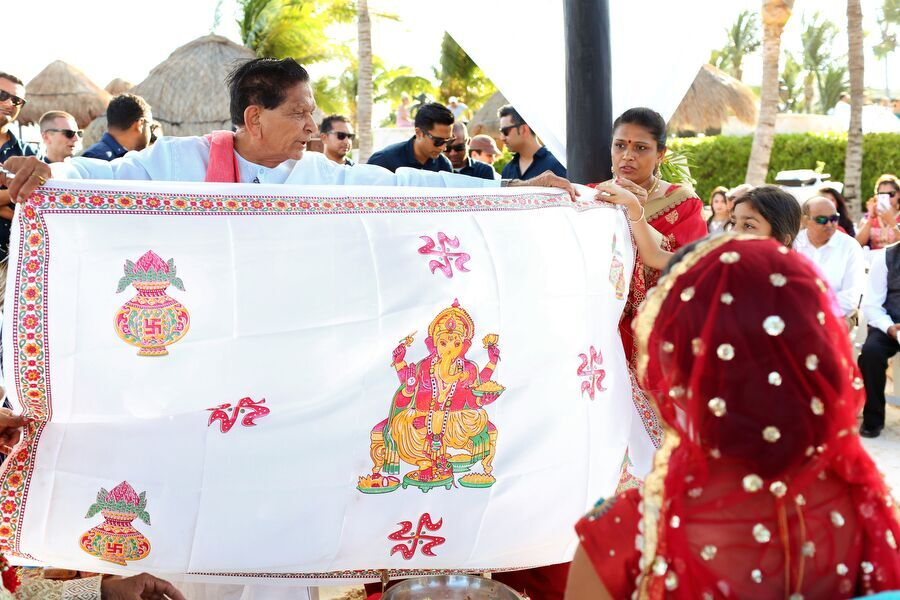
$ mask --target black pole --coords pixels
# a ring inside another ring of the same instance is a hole
[[[611,178],[611,160],[610,153],[612,130],[611,66],[609,0],[564,0],[564,11],[566,38],[567,135],[567,173],[570,180],[577,183],[587,183],[605,181]]]

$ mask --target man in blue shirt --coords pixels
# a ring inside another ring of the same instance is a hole
[[[0,163],[5,162],[8,158],[18,156],[37,156],[38,154],[32,147],[18,139],[11,131],[11,126],[16,120],[22,107],[26,103],[25,96],[25,86],[21,79],[10,74],[0,72]],[[8,254],[8,247],[13,210],[9,193],[5,187],[0,186],[0,260],[4,260]]]
[[[506,105],[499,110],[498,114],[500,118],[500,131],[504,142],[515,155],[509,163],[502,169],[502,178],[525,180],[530,179],[546,171],[550,171],[560,177],[566,178],[566,169],[538,140],[531,128],[511,105]]]
[[[108,106],[106,115],[108,131],[104,134],[100,141],[83,152],[82,156],[110,161],[125,155],[129,150],[141,151],[149,145],[152,134],[152,116],[151,107],[142,97],[131,94],[122,94],[113,98]]]
[[[472,159],[468,156],[469,152],[469,138],[466,125],[458,121],[453,127],[454,142],[448,146],[444,153],[450,162],[455,173],[486,179],[500,179],[500,175],[490,166],[482,162]]]
[[[333,114],[324,118],[319,128],[325,156],[334,162],[351,166],[355,163],[347,157],[352,149],[352,145],[355,135],[351,130],[350,119],[342,115]]]
[[[415,135],[407,141],[393,144],[375,153],[369,158],[368,163],[380,166],[394,172],[401,167],[408,167],[436,172],[453,170],[450,161],[441,153],[445,146],[454,143],[452,128],[454,121],[453,113],[443,105],[434,102],[425,104],[418,109],[415,118]]]

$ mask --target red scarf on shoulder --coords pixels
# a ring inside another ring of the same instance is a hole
[[[205,136],[210,143],[210,154],[205,178],[205,182],[240,183],[240,177],[238,161],[234,151],[234,133],[230,131],[218,130]]]

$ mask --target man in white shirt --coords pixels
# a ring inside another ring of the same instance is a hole
[[[837,230],[837,223],[839,216],[832,201],[822,196],[816,196],[807,200],[802,207],[803,218],[805,226],[800,232],[793,244],[794,249],[808,258],[814,263],[836,294],[840,308],[849,325],[854,321],[865,284],[865,272],[863,252],[859,243],[849,235]]]
[[[868,284],[863,300],[862,311],[868,323],[868,334],[859,356],[858,362],[865,386],[866,398],[860,435],[869,438],[878,437],[885,424],[885,392],[887,363],[900,349],[897,339],[900,328],[900,244],[896,244],[872,253]]]
[[[11,158],[2,166],[16,175],[11,180],[0,172],[0,184],[8,184],[12,199],[21,202],[49,178],[279,183],[317,185],[340,184],[420,186],[433,187],[501,187],[501,182],[450,173],[438,173],[402,168],[393,173],[374,165],[340,165],[317,153],[305,153],[307,142],[318,132],[313,116],[316,106],[307,71],[292,59],[253,59],[238,66],[228,77],[233,122],[237,127],[237,132],[215,132],[209,136],[160,139],[157,143],[139,152],[133,152],[110,162],[80,157],[50,167],[37,159]],[[528,185],[566,188],[574,200],[576,193],[571,183],[550,173],[544,173],[528,181]],[[526,185],[519,181],[502,182],[508,186]]]

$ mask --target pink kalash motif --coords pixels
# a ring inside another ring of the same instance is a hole
[[[238,421],[239,417],[241,424],[245,427],[253,427],[256,425],[255,420],[268,415],[270,411],[267,407],[263,406],[265,399],[255,402],[250,397],[245,397],[238,402],[233,408],[230,403],[223,404],[217,407],[206,409],[211,412],[207,426],[212,426],[215,421],[220,421],[219,427],[222,433],[226,433],[230,431]]]
[[[443,524],[443,518],[433,523],[429,513],[425,513],[419,518],[415,532],[410,535],[413,529],[412,521],[405,521],[398,523],[401,528],[387,537],[391,540],[405,542],[391,547],[391,556],[399,551],[405,560],[412,560],[421,543],[421,555],[431,557],[436,557],[433,548],[444,543],[446,538],[425,533],[427,531],[439,531]]]
[[[95,503],[89,508],[85,518],[91,518],[99,512],[104,518],[104,522],[81,535],[80,546],[84,551],[103,560],[124,566],[129,561],[141,560],[150,554],[150,544],[146,537],[134,528],[131,524],[137,518],[149,525],[150,517],[146,510],[146,492],[136,493],[128,482],[124,481],[108,492],[102,488],[98,493]]]
[[[148,251],[134,263],[127,259],[124,266],[124,275],[119,282],[117,293],[124,291],[131,284],[138,290],[138,294],[123,306],[118,312],[115,319],[115,328],[120,338],[132,345],[140,347],[138,356],[164,356],[168,354],[166,347],[180,340],[187,332],[190,322],[189,314],[186,308],[177,301],[166,294],[169,284],[184,292],[183,282],[178,276],[173,258],[166,262],[152,251]]]
[[[420,254],[427,255],[438,255],[443,260],[431,260],[429,264],[432,274],[439,269],[448,278],[453,278],[453,266],[454,264],[459,272],[467,272],[471,271],[464,265],[471,259],[470,255],[464,252],[454,252],[449,249],[458,249],[460,245],[458,237],[449,238],[444,232],[438,232],[438,240],[437,244],[430,236],[419,236],[426,244],[417,250]]]

